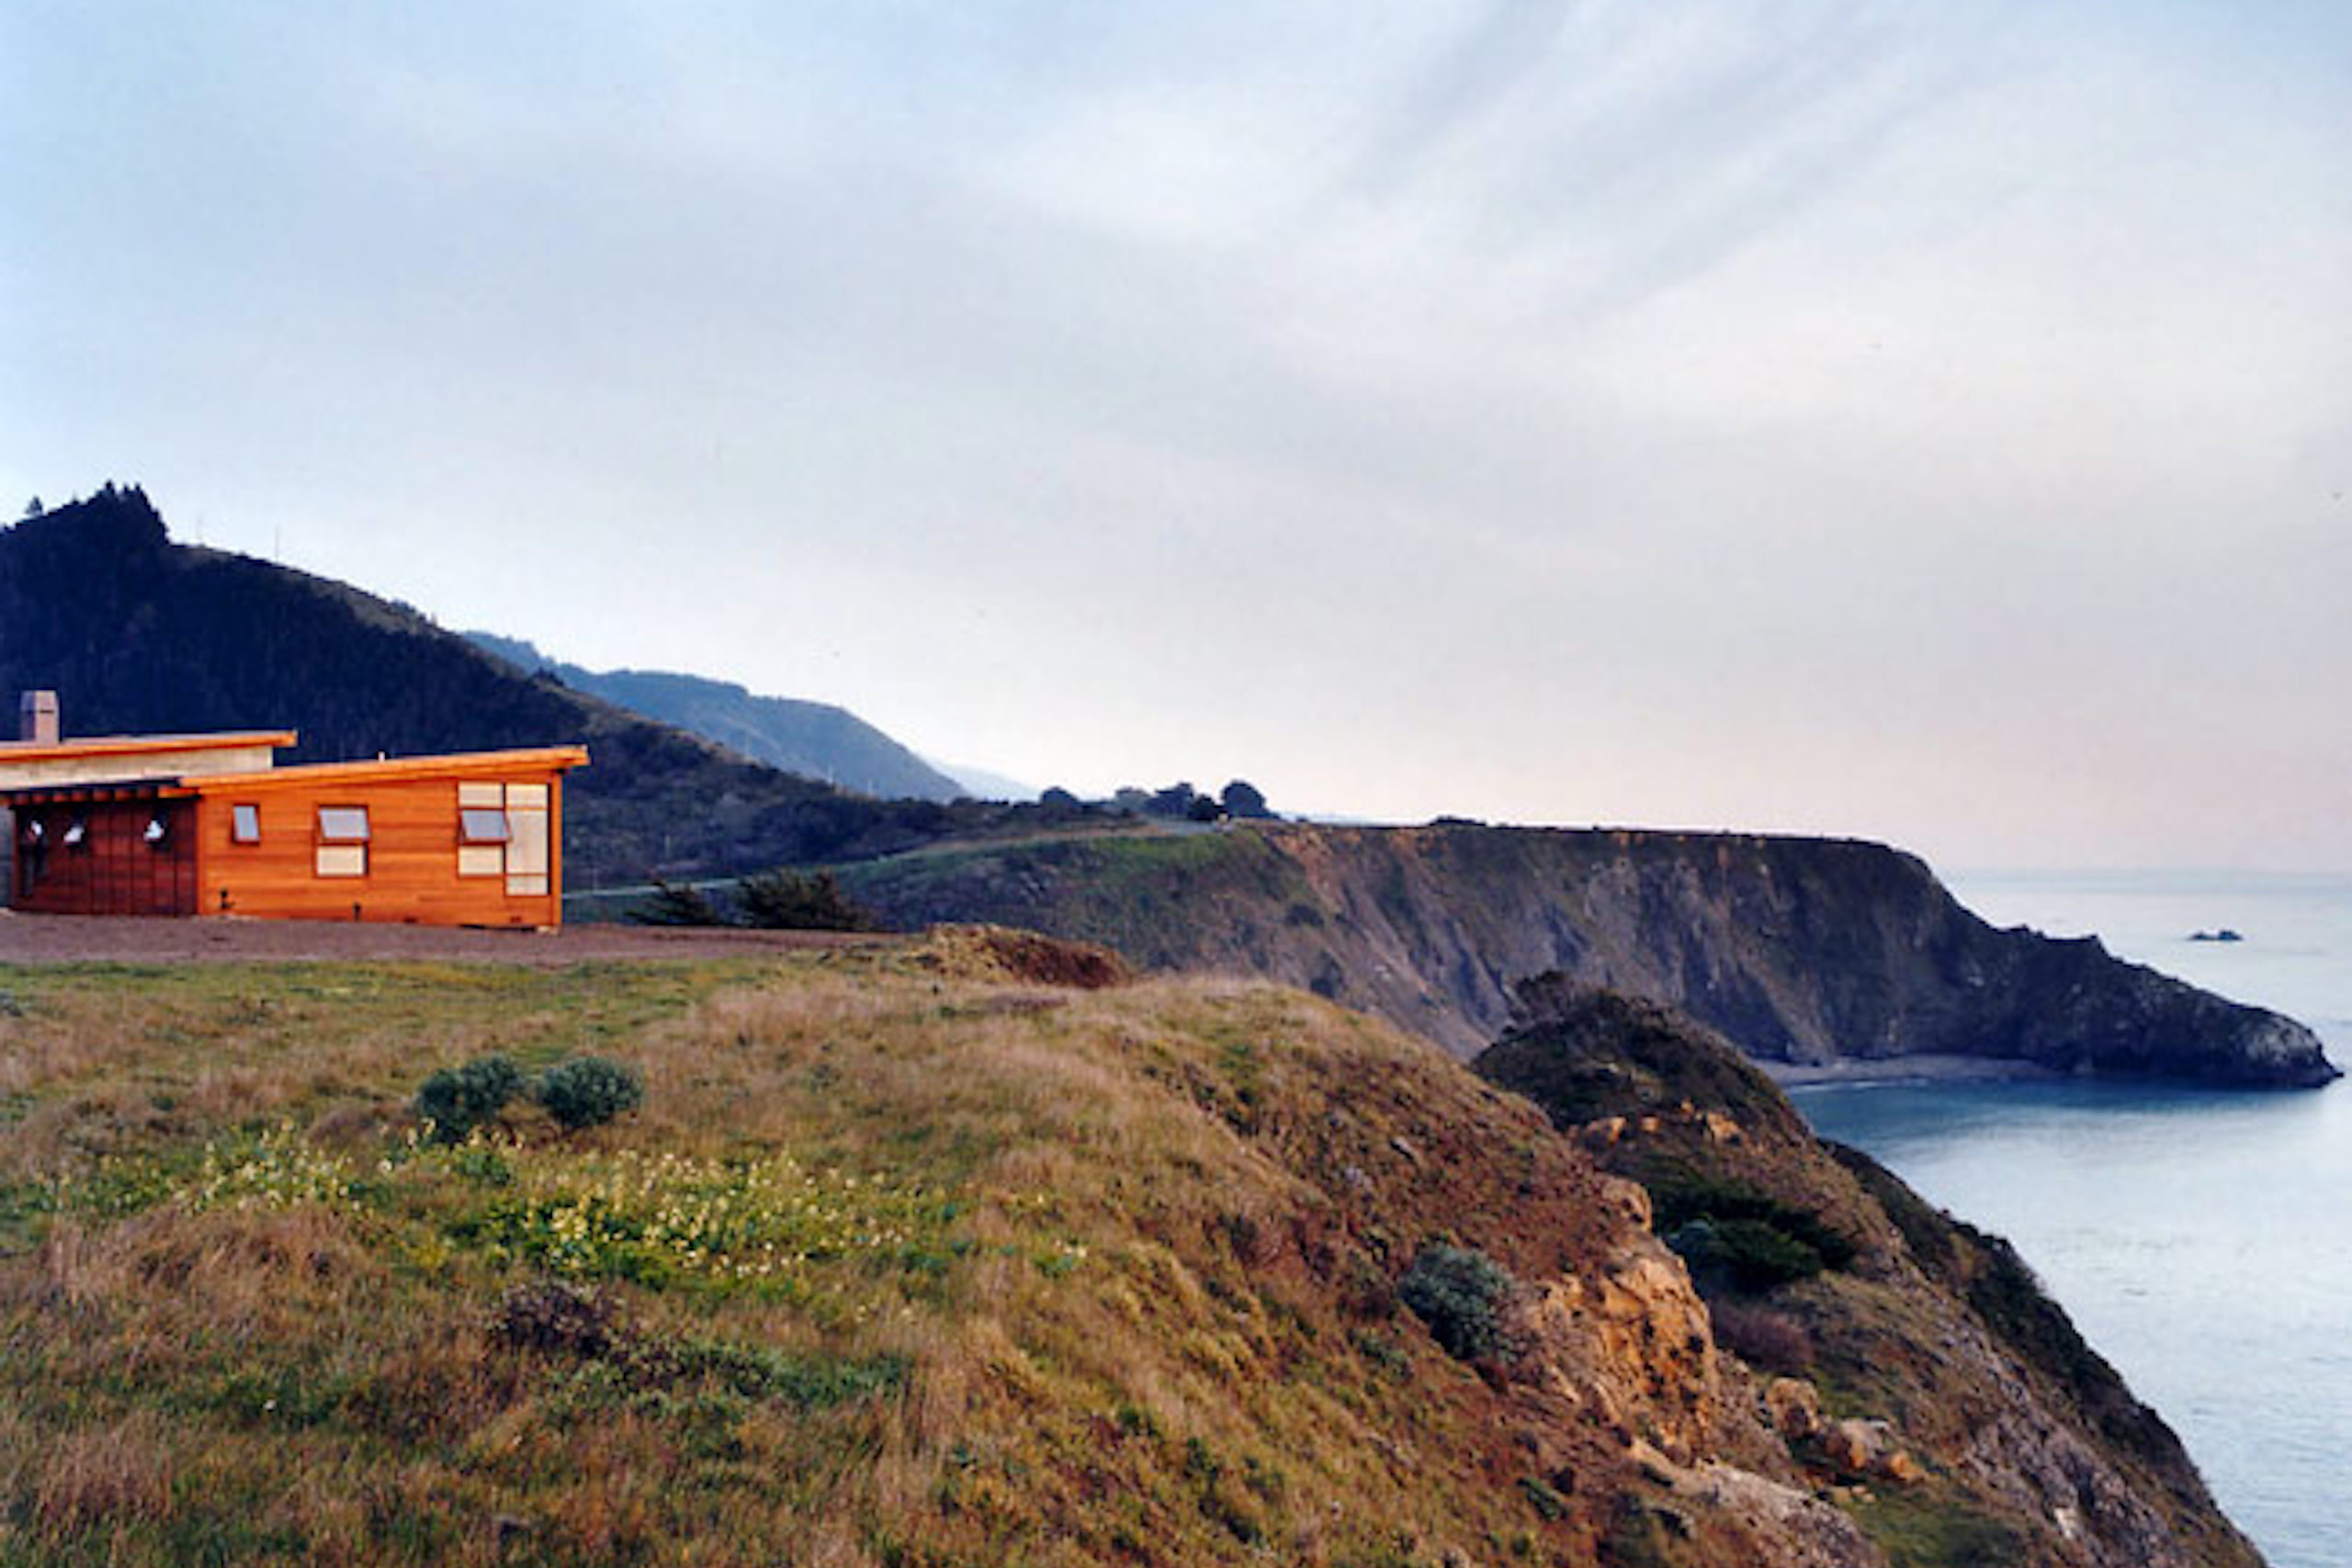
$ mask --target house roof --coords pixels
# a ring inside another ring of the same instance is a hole
[[[469,753],[442,754],[342,762],[295,765],[249,773],[190,775],[183,781],[187,788],[204,795],[232,788],[240,792],[333,783],[358,784],[473,774],[492,774],[528,770],[564,770],[587,764],[588,753],[585,746],[563,746]]]
[[[0,766],[24,762],[73,761],[111,757],[133,758],[165,753],[260,748],[289,748],[297,743],[296,732],[289,730],[74,738],[53,742],[0,741]]]

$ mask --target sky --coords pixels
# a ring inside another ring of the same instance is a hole
[[[61,502],[109,479],[144,484],[180,538],[285,560],[590,665],[682,669],[848,706],[928,755],[1081,790],[1249,777],[1283,810],[1835,833],[1897,841],[1951,867],[2165,865],[2352,871],[2352,12],[2333,4],[1622,0],[675,4],[7,3],[0,26],[0,496]]]

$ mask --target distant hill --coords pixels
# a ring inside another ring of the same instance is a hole
[[[818,859],[850,859],[1017,827],[1037,809],[876,799],[762,764],[581,690],[521,671],[404,605],[329,580],[237,554],[173,544],[163,518],[141,489],[107,486],[94,496],[0,529],[0,695],[32,687],[58,689],[69,735],[292,727],[301,743],[286,760],[310,761],[584,741],[593,761],[568,786],[564,842],[572,889],[639,883],[649,875],[717,875]]]
[[[928,764],[903,745],[844,708],[814,702],[753,694],[740,684],[679,672],[627,669],[599,671],[547,657],[529,641],[470,630],[462,637],[528,674],[549,671],[566,686],[713,740],[755,761],[875,796],[948,801],[978,792]]]
[[[953,762],[932,761],[931,765],[946,773],[962,786],[963,793],[986,800],[1025,801],[1036,799],[1041,792],[1039,786],[990,770]]]

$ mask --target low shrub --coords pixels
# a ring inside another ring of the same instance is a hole
[[[653,880],[653,896],[628,908],[624,916],[632,924],[672,927],[701,927],[720,926],[731,923],[717,903],[704,891],[689,884],[672,884],[657,876]]]
[[[1742,1184],[1691,1178],[1656,1180],[1651,1186],[1657,1231],[1684,1260],[1702,1288],[1757,1293],[1849,1264],[1857,1253],[1854,1242],[1815,1214]]]
[[[753,928],[845,931],[866,931],[880,929],[878,919],[842,892],[833,873],[827,871],[803,874],[785,869],[744,878],[737,885],[736,898],[743,924]]]
[[[1702,1290],[1723,1286],[1738,1292],[1760,1292],[1823,1272],[1821,1257],[1805,1244],[1767,1222],[1744,1218],[1699,1218],[1679,1227],[1667,1235],[1667,1245],[1681,1257]]]
[[[626,1332],[614,1303],[600,1292],[557,1279],[514,1286],[503,1294],[492,1313],[491,1330],[493,1339],[514,1348],[594,1359],[612,1353],[622,1342]]]
[[[642,1082],[634,1069],[601,1057],[578,1057],[559,1064],[543,1074],[536,1089],[536,1100],[567,1130],[577,1130],[604,1123],[642,1103]]]
[[[1716,1343],[1755,1368],[1788,1375],[1802,1375],[1813,1368],[1815,1353],[1810,1333],[1794,1316],[1761,1305],[1735,1300],[1724,1300],[1711,1303],[1711,1316]]]
[[[419,1089],[413,1105],[417,1114],[431,1122],[435,1139],[445,1143],[460,1143],[478,1127],[494,1118],[522,1088],[522,1076],[512,1061],[495,1054],[433,1073]]]
[[[1471,1360],[1495,1355],[1504,1348],[1499,1312],[1516,1284],[1511,1276],[1495,1260],[1477,1250],[1440,1244],[1423,1247],[1398,1283],[1397,1297],[1423,1321],[1441,1347],[1458,1359]]]

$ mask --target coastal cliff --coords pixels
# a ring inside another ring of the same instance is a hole
[[[2008,1245],[1936,1210],[1864,1154],[1815,1139],[1787,1099],[1719,1035],[1663,1007],[1553,976],[1521,987],[1516,1026],[1473,1065],[1479,1075],[1533,1101],[1607,1173],[1636,1182],[1651,1201],[1657,1232],[1683,1260],[1707,1304],[1718,1350],[1747,1366],[1789,1453],[1814,1483],[1841,1496],[1897,1562],[2086,1564],[2093,1568],[2166,1568],[2259,1562],[2253,1547],[2222,1517],[2176,1434],[2083,1339]]]
[[[1474,1072],[1419,1038],[1292,989],[1223,977],[1130,980],[1114,958],[1020,933],[955,928],[915,942],[543,970],[515,964],[0,968],[0,1048],[17,1116],[0,1175],[0,1560],[123,1564],[782,1562],[939,1568],[982,1562],[1355,1568],[2257,1568],[2163,1427],[2091,1357],[2000,1244],[1937,1217],[1891,1177],[1815,1146],[1772,1086],[1698,1030],[1623,998],[1543,1010]],[[417,1119],[428,1069],[547,1073],[591,1049],[644,1087],[638,1108],[584,1128],[513,1102],[454,1144]]]
[[[1258,973],[1383,1015],[1467,1058],[1508,1027],[1515,985],[1547,971],[1676,1005],[1765,1063],[1808,1065],[1949,1055],[1994,1059],[2072,1074],[2140,1074],[2258,1086],[2315,1086],[2336,1076],[2314,1035],[2290,1019],[2225,1000],[2111,955],[2094,939],[2058,941],[2024,930],[1998,931],[1962,908],[1917,857],[1864,841],[1660,831],[1533,829],[1445,822],[1402,829],[1276,824],[1182,836],[1064,838],[913,854],[844,870],[845,884],[896,924],[985,919],[1110,944],[1149,968]]]

